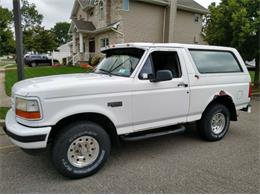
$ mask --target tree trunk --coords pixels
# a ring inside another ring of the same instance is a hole
[[[258,52],[258,54],[255,61],[256,61],[255,77],[254,86],[254,88],[259,89],[260,87],[260,79],[259,81],[260,77],[260,55]]]

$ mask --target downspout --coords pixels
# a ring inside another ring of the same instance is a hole
[[[168,22],[169,28],[169,33],[167,38],[168,38],[167,42],[171,43],[174,42],[174,38],[175,24],[177,12],[177,0],[172,0],[170,1],[169,20],[169,24]]]
[[[165,43],[165,34],[166,28],[165,30],[166,26],[166,15],[167,7],[165,7],[164,10],[164,14],[163,27],[163,43]]]

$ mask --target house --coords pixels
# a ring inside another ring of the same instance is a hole
[[[202,16],[208,13],[208,10],[199,4],[192,0],[75,0],[71,15],[71,26],[69,32],[72,36],[73,43],[72,46],[72,52],[74,56],[74,61],[88,61],[91,55],[100,51],[101,48],[113,44],[128,42],[150,42],[165,43],[172,42],[187,43],[206,44],[202,37]]]
[[[58,47],[57,50],[52,52],[50,58],[56,59],[57,60],[62,64],[66,64],[68,63],[72,52],[71,47],[72,49],[72,41],[69,42],[64,44]]]

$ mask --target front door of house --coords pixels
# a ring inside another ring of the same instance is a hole
[[[90,40],[89,43],[89,52],[91,53],[95,53],[95,40]]]

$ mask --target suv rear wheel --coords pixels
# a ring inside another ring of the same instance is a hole
[[[76,122],[65,129],[59,134],[55,140],[52,152],[53,162],[58,171],[62,174],[67,177],[74,178],[81,178],[93,175],[103,166],[109,156],[111,147],[110,140],[109,136],[103,128],[96,124],[91,122]]]
[[[218,141],[224,138],[229,129],[230,123],[230,113],[227,107],[221,104],[215,103],[211,105],[210,105],[203,114],[202,118],[199,122],[198,126],[200,134],[202,138],[208,141]]]

